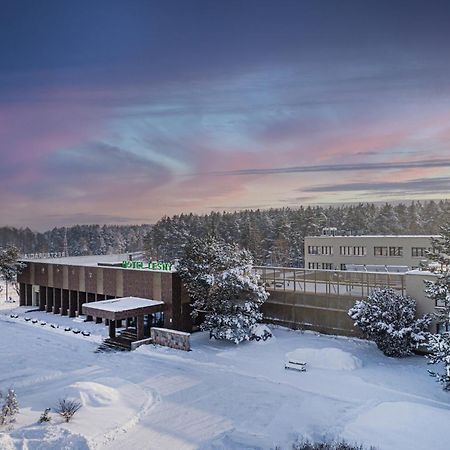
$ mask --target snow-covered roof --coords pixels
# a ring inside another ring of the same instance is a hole
[[[124,297],[122,298],[112,299],[99,301],[95,302],[87,303],[83,304],[99,310],[114,312],[118,312],[155,306],[164,304],[164,302],[155,300],[147,299],[136,297]]]
[[[161,301],[136,297],[124,297],[120,298],[87,303],[82,304],[82,308],[83,314],[114,320],[118,320],[130,317],[143,315],[165,310],[165,303]]]
[[[101,255],[77,256],[73,256],[53,258],[21,258],[21,260],[26,261],[49,264],[57,264],[87,266],[96,266],[100,263],[118,263],[129,259],[129,253],[125,254]]]

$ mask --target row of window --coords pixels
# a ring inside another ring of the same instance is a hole
[[[333,255],[333,247],[331,246],[308,246],[308,254],[313,255]]]
[[[331,263],[323,263],[313,262],[309,262],[308,265],[308,269],[312,269],[315,270],[319,269],[328,270],[333,270],[333,264]]]
[[[374,249],[374,256],[382,256],[399,257],[403,256],[403,247],[389,246],[391,247],[383,246],[376,246]],[[340,246],[340,256],[365,256],[368,254],[365,246]],[[333,246],[308,246],[308,255],[333,255]],[[411,257],[425,257],[426,253],[429,248],[423,247],[412,247],[411,252]]]

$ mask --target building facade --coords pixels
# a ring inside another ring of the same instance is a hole
[[[305,269],[346,270],[351,269],[356,265],[358,270],[370,270],[403,271],[414,269],[420,266],[421,261],[426,260],[426,251],[431,249],[431,238],[438,236],[424,235],[386,235],[338,236],[323,235],[305,237]]]
[[[98,262],[103,257],[96,256],[24,261],[26,266],[18,277],[18,282],[20,290],[20,305],[32,306],[46,312],[74,317],[82,314],[82,304],[103,300],[126,297],[137,297],[165,302],[162,318],[164,327],[182,331],[191,331],[192,326],[190,314],[190,299],[177,273],[167,270],[154,270],[138,266],[137,268],[123,266],[120,261]],[[97,319],[87,316],[88,321]]]

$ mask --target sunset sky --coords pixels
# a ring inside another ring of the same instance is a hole
[[[56,1],[0,0],[0,225],[27,226],[37,230],[78,223],[152,223],[164,215],[193,212],[366,201],[388,201],[450,197],[450,1],[266,1],[262,0]]]

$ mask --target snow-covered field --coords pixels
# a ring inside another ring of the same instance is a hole
[[[0,449],[83,449],[267,449],[276,448],[289,449],[298,436],[316,440],[341,437],[387,450],[442,450],[450,448],[450,397],[427,373],[426,361],[421,356],[398,360],[385,357],[370,342],[276,329],[272,340],[236,345],[210,340],[204,332],[192,335],[192,351],[188,353],[154,346],[142,346],[136,352],[94,353],[106,330],[105,326],[38,312],[24,313],[25,308],[18,308],[19,314],[46,320],[46,325],[10,318],[4,311],[0,316],[0,389],[15,388],[21,407],[13,431],[0,434]],[[71,423],[65,425],[54,413],[51,425],[36,425],[40,413],[65,396],[77,398],[84,404]],[[49,323],[57,323],[92,331],[89,338],[49,327]],[[307,362],[307,372],[284,370],[286,357],[301,359]]]

